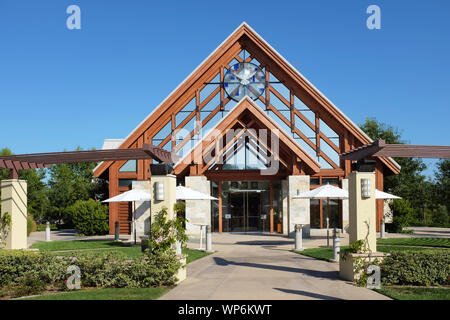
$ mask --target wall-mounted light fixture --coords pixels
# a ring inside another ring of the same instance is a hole
[[[371,196],[370,179],[361,179],[361,194],[362,198],[370,198]]]
[[[154,188],[155,186],[155,199],[158,201],[163,201],[165,199],[164,194],[164,182],[161,181],[155,182]]]

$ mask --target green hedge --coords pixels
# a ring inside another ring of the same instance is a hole
[[[65,289],[65,281],[70,276],[66,272],[69,265],[75,265],[79,267],[81,272],[81,287],[113,287],[132,288],[164,286],[170,286],[176,283],[176,274],[181,265],[174,251],[162,252],[155,254],[145,254],[136,259],[130,260],[121,252],[93,253],[77,253],[72,256],[59,257],[54,254],[42,252],[34,252],[18,250],[0,250],[0,295],[13,296],[20,296],[39,293],[48,288],[58,288]]]
[[[100,235],[108,233],[109,229],[108,218],[108,207],[92,199],[86,200],[88,201],[79,200],[73,205],[67,208],[67,211],[71,216],[75,227],[78,231],[87,236],[92,235]]]
[[[27,236],[29,236],[31,232],[33,232],[37,231],[37,225],[35,221],[31,215],[28,215],[27,218]]]
[[[450,285],[450,250],[426,250],[421,252],[413,251],[404,251],[392,252],[390,256],[386,257],[380,265],[383,284],[390,285],[417,285],[421,286],[436,285]]]
[[[0,250],[0,287],[20,283],[24,278],[31,277],[38,279],[50,284],[64,279],[66,270],[69,263],[57,257],[46,253],[38,253],[29,251],[15,250]]]

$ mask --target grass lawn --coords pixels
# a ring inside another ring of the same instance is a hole
[[[329,261],[329,260],[333,258],[333,248],[331,247],[329,248],[325,247],[321,247],[319,248],[315,248],[305,249],[302,251],[295,251],[294,249],[294,252],[307,256],[321,260]]]
[[[30,248],[35,248],[41,251],[52,251],[75,250],[90,249],[103,248],[126,247],[130,247],[129,245],[122,242],[117,241],[99,240],[75,240],[71,241],[57,241],[45,242],[43,241],[35,243]]]
[[[158,298],[171,289],[166,287],[161,287],[157,288],[117,288],[89,289],[60,293],[42,295],[25,300],[152,300]],[[61,256],[69,256],[79,252],[88,253],[96,253],[100,254],[105,252],[118,251],[124,253],[127,257],[132,259],[138,257],[142,254],[140,246],[130,246],[121,242],[95,240],[77,240],[73,241],[64,241],[42,242],[35,243],[32,247]],[[182,252],[187,255],[187,264],[211,254],[204,251],[186,248]]]
[[[386,286],[376,291],[382,294],[390,297],[397,300],[450,300],[450,287],[422,287],[400,286]]]
[[[333,247],[326,248],[328,247],[321,247],[319,248],[315,248],[305,249],[302,251],[295,251],[293,252],[321,260],[330,261],[333,257]],[[381,252],[388,253],[396,251],[413,251],[436,250],[446,250],[448,249],[433,247],[428,247],[426,248],[420,247],[396,246],[390,245],[391,246],[381,245],[377,245],[377,251]],[[346,248],[346,246],[342,246],[341,250]]]
[[[450,248],[450,238],[393,238],[391,239],[378,239],[376,244],[383,245],[388,245],[409,246],[416,246],[435,247],[439,247]]]
[[[80,290],[62,293],[50,294],[30,298],[20,299],[23,300],[153,300],[158,298],[168,291],[170,289],[162,286],[157,288],[116,288],[94,289]]]
[[[32,245],[31,248],[36,248],[42,251],[51,252],[60,256],[69,256],[79,252],[88,253],[101,253],[114,251],[115,252],[121,252],[131,259],[139,257],[142,254],[140,246],[131,246],[122,242],[99,240],[75,240],[71,241],[62,241],[42,242],[38,242]],[[206,252],[198,250],[185,248],[182,253],[187,254],[187,264],[210,254]]]

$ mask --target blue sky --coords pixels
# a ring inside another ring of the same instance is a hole
[[[193,1],[79,1],[52,0],[42,1],[0,0],[0,90],[1,126],[0,147],[10,147],[14,153],[27,153],[71,150],[79,146],[84,148],[101,147],[104,138],[124,138],[207,56],[244,20],[248,23],[350,118],[359,125],[367,117],[375,117],[402,130],[403,139],[412,144],[449,145],[450,93],[450,27],[449,23],[450,1],[418,1],[357,1]],[[66,9],[71,3],[81,7],[81,30],[68,30],[66,26]],[[376,3],[381,9],[381,30],[369,30],[366,26],[366,7]]]

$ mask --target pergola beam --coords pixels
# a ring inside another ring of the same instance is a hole
[[[150,144],[143,144],[143,148],[131,149],[114,149],[102,150],[80,151],[45,153],[28,154],[5,156],[0,156],[0,169],[11,169],[11,179],[18,179],[18,170],[25,170],[48,167],[52,164],[90,162],[111,161],[132,160],[151,159],[155,159],[160,162],[165,163],[175,163],[179,157],[170,152]]]
[[[370,157],[405,157],[428,158],[450,159],[450,146],[438,146],[416,145],[394,144],[386,144],[384,140],[377,140],[370,144],[365,145],[350,151],[340,154],[341,160],[355,160],[355,161]]]

